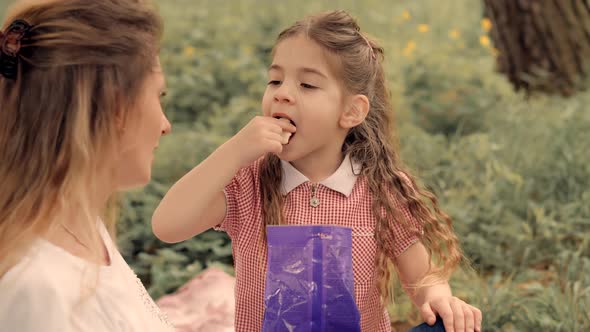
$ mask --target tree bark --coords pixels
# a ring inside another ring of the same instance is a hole
[[[484,0],[485,8],[485,15],[492,23],[491,37],[498,52],[497,61],[497,70],[507,76],[516,91],[523,89],[528,94],[536,92],[569,96],[587,87],[590,70],[590,0]]]

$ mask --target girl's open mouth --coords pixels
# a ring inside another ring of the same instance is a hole
[[[295,133],[287,132],[288,131],[283,131],[282,136],[284,141],[283,145],[288,145],[295,135]],[[274,118],[281,120],[289,121],[292,125],[296,127],[296,124],[290,119],[286,117],[276,116]]]

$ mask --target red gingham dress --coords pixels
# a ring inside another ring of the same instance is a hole
[[[375,265],[376,243],[374,239],[374,230],[376,222],[371,209],[372,202],[367,184],[362,176],[355,176],[351,166],[350,160],[347,156],[338,170],[331,176],[318,184],[313,184],[292,166],[283,161],[283,177],[282,190],[286,195],[284,208],[287,224],[301,225],[308,224],[324,224],[344,226],[352,229],[353,243],[353,268],[355,283],[355,298],[361,317],[361,328],[363,332],[391,331],[390,320],[385,307],[381,304],[376,281],[376,270]],[[235,326],[237,332],[261,332],[264,310],[264,300],[266,265],[267,259],[265,246],[261,239],[261,203],[259,187],[259,168],[262,158],[251,165],[240,170],[225,189],[227,204],[225,220],[215,229],[227,232],[232,241],[232,246],[236,276],[236,309]],[[398,225],[394,225],[395,239],[393,256],[399,255],[420,239]],[[319,206],[311,207],[312,185],[315,189],[315,196],[319,201]],[[420,226],[404,207],[403,212],[408,219],[421,230]]]

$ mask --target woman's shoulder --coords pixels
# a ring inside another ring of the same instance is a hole
[[[42,254],[36,257],[29,255],[24,258],[3,275],[0,280],[0,326],[11,331],[69,331],[67,318],[72,307],[73,300],[76,295],[72,286],[74,282],[68,274],[57,266],[51,267],[52,261],[45,260]]]
[[[36,265],[24,266],[19,264],[14,267],[5,274],[0,280],[0,292],[2,295],[0,302],[6,301],[11,302],[10,298],[18,298],[17,302],[35,299],[40,300],[47,298],[54,298],[59,291],[59,287],[55,280],[42,269],[38,269]]]
[[[71,285],[74,281],[68,273],[56,266],[51,267],[51,262],[38,257],[28,255],[24,258],[16,265],[6,272],[0,279],[0,321],[8,321],[12,318],[4,314],[13,313],[17,316],[19,313],[38,314],[43,315],[47,308],[66,308],[65,304],[71,302],[74,296]]]
[[[0,301],[4,301],[10,295],[26,298],[33,295],[36,299],[54,298],[60,294],[65,295],[64,290],[70,289],[73,282],[79,282],[80,267],[65,260],[63,255],[49,246],[41,242],[36,242],[26,255],[0,278],[0,292],[2,296]]]

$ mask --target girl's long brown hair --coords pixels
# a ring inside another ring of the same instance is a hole
[[[396,240],[393,236],[392,224],[399,223],[418,236],[427,249],[435,264],[431,265],[429,273],[416,285],[403,285],[413,291],[422,286],[446,281],[461,261],[462,254],[449,216],[440,210],[436,197],[430,192],[419,187],[410,173],[402,164],[396,146],[393,112],[382,63],[385,52],[374,40],[363,34],[355,20],[344,11],[334,11],[308,17],[279,33],[278,42],[303,33],[337,58],[336,65],[345,90],[350,94],[362,94],[367,96],[370,102],[370,110],[364,122],[350,131],[343,144],[343,153],[350,154],[351,159],[362,165],[361,175],[366,179],[373,198],[373,212],[377,220],[375,238],[378,248],[376,260],[378,276],[378,285],[382,299],[389,302],[393,299],[392,288],[393,244]],[[263,217],[265,225],[280,224],[286,222],[283,210],[283,197],[280,191],[281,173],[280,159],[273,155],[267,155],[261,166],[261,191],[263,203]],[[402,206],[407,207],[413,216],[423,227],[423,234],[399,211]]]
[[[116,144],[118,119],[127,117],[127,112],[138,97],[143,81],[155,67],[162,27],[160,16],[143,0],[55,0],[21,2],[17,3],[1,27],[4,32],[12,21],[19,19],[27,21],[32,27],[23,40],[20,52],[17,78],[11,81],[0,75],[0,258],[0,277],[21,260],[36,238],[54,230],[63,220],[61,213],[66,209],[74,206],[82,210],[88,218],[76,221],[84,224],[80,229],[87,232],[79,235],[87,243],[95,244],[95,253],[100,253],[98,236],[95,225],[97,215],[90,205],[95,200],[94,189],[108,170],[105,163]]]

